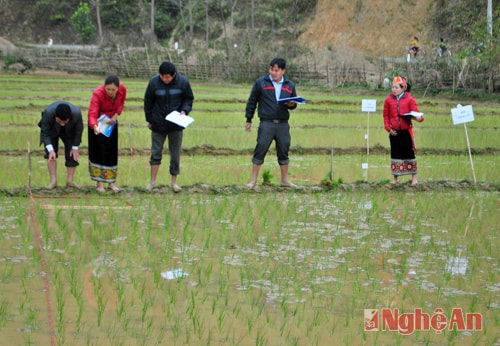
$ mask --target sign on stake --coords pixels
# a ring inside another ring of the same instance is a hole
[[[473,110],[471,105],[465,106],[461,106],[459,103],[456,108],[452,108],[451,111],[453,123],[455,125],[462,124],[463,122],[467,142],[467,146],[470,160],[474,183],[477,183],[472,157],[470,143],[466,123],[474,121],[474,117]]]

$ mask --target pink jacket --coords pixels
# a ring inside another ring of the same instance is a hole
[[[115,114],[120,115],[124,109],[124,105],[126,98],[126,87],[120,83],[115,99],[111,99],[107,94],[105,90],[105,86],[103,84],[94,90],[91,98],[90,105],[88,111],[88,126],[92,128],[97,124],[97,120],[100,115],[105,114],[111,117],[115,115]]]
[[[398,130],[407,130],[412,127],[411,122],[404,119],[399,116],[410,112],[411,111],[419,111],[417,104],[413,96],[409,92],[405,92],[403,96],[399,100],[392,94],[388,95],[384,102],[383,114],[384,122],[384,126],[385,130],[389,132],[391,129]],[[423,122],[424,120],[423,116],[419,122]]]

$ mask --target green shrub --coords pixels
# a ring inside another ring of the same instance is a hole
[[[91,20],[90,14],[90,10],[88,4],[84,3],[80,3],[78,8],[71,17],[71,22],[74,28],[84,43],[88,43],[92,41],[95,37],[96,29]]]

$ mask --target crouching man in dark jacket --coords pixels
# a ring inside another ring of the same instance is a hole
[[[42,113],[42,117],[38,125],[41,129],[40,134],[40,145],[44,143],[45,149],[45,157],[48,161],[47,162],[50,178],[50,184],[45,188],[53,189],[57,186],[56,161],[58,154],[58,147],[59,139],[61,139],[64,145],[65,159],[65,165],[67,169],[66,187],[80,188],[73,180],[79,157],[79,144],[80,146],[83,130],[83,124],[81,110],[71,103],[62,101],[57,101],[48,106]]]

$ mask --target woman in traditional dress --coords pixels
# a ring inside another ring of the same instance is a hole
[[[104,84],[95,89],[93,92],[88,111],[88,122],[89,168],[90,178],[97,182],[97,192],[104,192],[104,183],[108,183],[111,190],[115,192],[119,192],[119,188],[115,185],[118,169],[118,125],[117,118],[123,111],[126,98],[126,87],[120,83],[118,76],[114,75],[109,75],[105,80]],[[115,125],[110,134],[104,133],[99,120],[102,119],[110,125]]]
[[[419,112],[417,104],[413,96],[409,93],[410,89],[410,85],[404,77],[397,76],[393,78],[392,91],[387,97],[384,102],[383,114],[385,131],[389,132],[389,136],[391,151],[391,167],[393,178],[393,184],[398,183],[398,177],[404,175],[412,175],[412,186],[418,185],[417,174],[417,165],[415,140],[412,127],[412,119],[422,123],[424,120],[423,114]],[[412,116],[408,114],[414,112]]]

